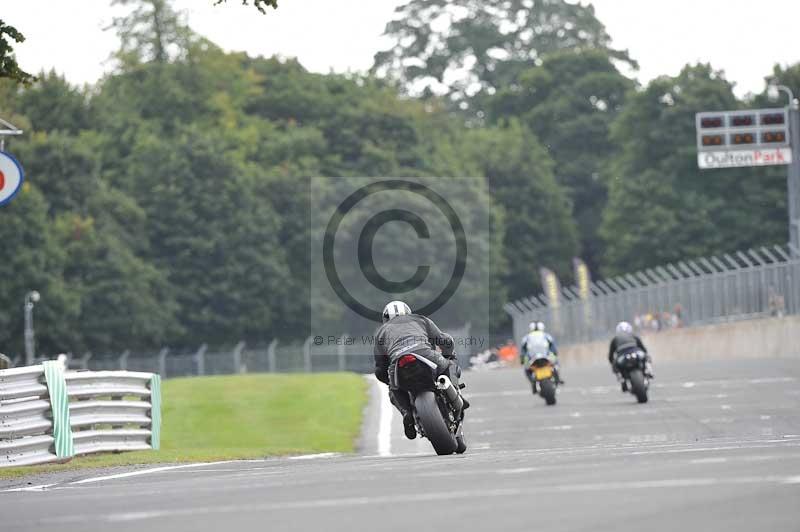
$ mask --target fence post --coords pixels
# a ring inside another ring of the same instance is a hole
[[[748,297],[752,292],[752,277],[750,273],[754,265],[741,251],[737,251],[736,256],[745,266],[741,268],[739,274],[739,282],[738,286],[739,290],[739,296],[737,300],[738,304],[739,312],[743,314],[749,314],[749,309],[745,306],[749,299]]]
[[[127,361],[130,354],[130,350],[126,350],[120,355],[119,360],[119,369],[125,371],[123,370],[127,370]]]
[[[800,260],[794,258],[791,262],[787,264],[787,269],[789,273],[788,283],[789,287],[788,293],[791,298],[787,307],[784,298],[785,311],[796,313],[800,312]]]
[[[89,369],[89,361],[92,357],[92,353],[88,350],[81,359],[80,361],[81,367],[82,369],[87,370]]]
[[[166,361],[167,355],[169,351],[169,348],[165,347],[160,350],[158,355],[159,373],[162,378],[166,378],[167,373],[166,368]]]
[[[781,266],[778,263],[778,259],[767,248],[762,246],[759,250],[763,256],[766,256],[769,263],[768,267],[770,271],[769,281],[765,281],[776,291],[776,296],[783,294],[784,283],[781,282],[779,275]],[[768,293],[767,302],[768,310],[770,310],[770,299]],[[786,304],[786,299],[784,296],[784,307]]]
[[[234,348],[232,353],[233,357],[234,371],[237,374],[245,373],[247,368],[243,368],[242,363],[242,352],[245,346],[245,341],[240,341]]]
[[[278,339],[273,339],[270,343],[267,350],[268,362],[268,371],[272,373],[276,372],[276,348],[278,343]]]
[[[517,335],[517,331],[521,328],[521,324],[524,317],[515,305],[511,303],[507,303],[503,307],[506,313],[512,317],[512,328],[515,342],[518,340]]]
[[[596,308],[597,312],[594,315],[594,321],[597,330],[595,334],[598,335],[611,329],[611,322],[616,317],[613,313],[613,308],[615,303],[616,295],[615,291],[609,284],[602,280],[597,280],[595,283],[604,293],[602,298],[596,302]],[[600,316],[602,316],[602,324],[598,321]],[[602,310],[599,306],[602,305]]]
[[[640,284],[641,288],[640,289],[644,299],[647,303],[647,307],[655,310],[659,324],[662,320],[661,312],[662,312],[661,304],[652,288],[652,283],[643,272],[639,271],[633,274],[633,279]],[[629,317],[636,314],[636,309],[632,308],[628,314],[627,320],[633,319]]]
[[[720,316],[724,318],[724,315],[734,313],[736,309],[740,294],[744,294],[742,275],[742,266],[729,254],[724,254],[723,258],[727,261],[730,266],[730,277],[733,278],[734,285],[731,289],[733,303],[729,303],[727,307],[720,310]]]
[[[595,281],[590,281],[591,293],[588,303],[590,304],[590,320],[587,325],[589,332],[589,341],[595,340],[601,333],[605,332],[605,323],[600,323],[600,318],[607,319],[607,313],[600,310],[600,304],[604,305],[609,299],[608,295],[604,289]]]
[[[303,345],[304,370],[306,372],[312,372],[311,358],[311,354],[310,349],[313,338],[311,335],[305,341]]]
[[[197,351],[194,356],[195,362],[196,362],[197,374],[201,376],[205,374],[205,353],[207,349],[207,344],[202,344]]]
[[[643,303],[644,299],[644,294],[635,280],[629,273],[623,276],[619,276],[616,281],[624,287],[622,294],[622,306],[620,312],[620,318],[626,321],[630,320],[632,315],[636,315],[637,309],[643,307],[647,308],[650,306]]]
[[[716,298],[720,304],[720,308],[722,310],[723,300],[727,301],[729,290],[728,292],[729,279],[731,272],[730,267],[724,263],[718,258],[716,256],[712,256],[709,262],[714,267],[713,269],[709,268],[713,275],[707,279],[706,284],[710,284],[712,287],[719,285],[719,291],[721,295]]]
[[[766,315],[770,315],[769,304],[768,287],[769,283],[767,279],[767,264],[762,257],[758,255],[757,251],[751,249],[747,251],[747,255],[755,261],[757,268],[754,268],[752,273],[753,279],[759,287],[754,287],[750,299],[751,303],[755,300],[753,309],[754,313],[762,313]]]

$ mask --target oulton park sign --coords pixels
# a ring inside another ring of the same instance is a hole
[[[743,167],[759,167],[791,164],[793,155],[791,145],[791,137],[788,110],[780,108],[766,108],[768,109],[740,110],[696,113],[696,128],[698,155],[698,165],[700,169],[709,169]]]
[[[731,168],[736,167],[766,166],[785,165],[791,164],[792,160],[792,149],[786,148],[743,150],[707,151],[698,153],[698,166],[702,169]]]

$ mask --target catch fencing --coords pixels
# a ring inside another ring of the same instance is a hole
[[[266,344],[249,346],[244,340],[224,348],[211,348],[205,343],[192,350],[177,350],[166,347],[150,352],[136,352],[129,350],[117,353],[95,355],[88,352],[80,356],[68,356],[68,364],[71,369],[94,370],[128,370],[156,373],[164,378],[265,372],[276,373],[349,371],[359,373],[370,373],[374,371],[373,344],[374,337],[370,335],[355,336],[344,333],[339,336],[332,337],[310,336],[301,342],[290,342],[274,339]],[[457,341],[470,338],[471,325],[469,323],[458,329],[447,329]],[[477,349],[457,346],[457,354],[462,365],[468,364],[469,358]],[[22,360],[18,356],[14,361],[15,365]]]
[[[0,467],[5,467],[66,461],[74,456],[101,452],[158,449],[160,445],[161,407],[160,378],[158,374],[121,371],[65,371],[61,362],[49,361],[40,365],[4,370],[0,370]]]
[[[619,321],[630,321],[639,332],[660,330],[774,316],[800,314],[800,251],[774,246],[669,264],[591,283],[589,293],[582,299],[576,286],[562,288],[559,300],[551,303],[545,295],[524,298],[505,305],[505,310],[513,319],[515,338],[519,339],[526,335],[530,321],[545,321],[558,342],[566,345],[608,338]]]

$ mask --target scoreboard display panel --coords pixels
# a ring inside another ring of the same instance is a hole
[[[705,151],[770,149],[788,147],[790,141],[788,127],[788,118],[786,109],[772,109],[706,112],[696,114],[697,140],[697,147],[700,152]]]

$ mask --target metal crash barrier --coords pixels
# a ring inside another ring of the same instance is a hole
[[[100,452],[111,452],[156,449],[160,446],[161,409],[160,375],[151,373],[120,371],[65,371],[61,362],[53,361],[34,366],[0,370],[0,467],[6,467],[67,461],[74,456]]]

